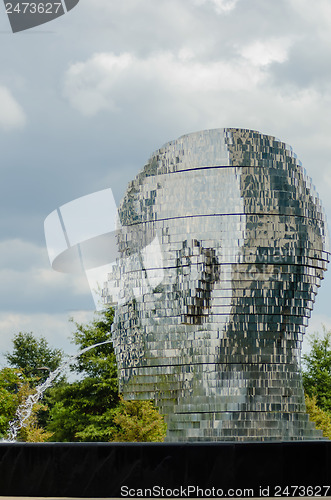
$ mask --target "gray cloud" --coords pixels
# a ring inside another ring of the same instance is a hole
[[[331,96],[329,66],[331,39],[329,1],[319,0],[313,3],[306,0],[238,0],[128,0],[124,2],[94,1],[82,2],[66,16],[29,32],[13,35],[10,31],[6,15],[0,16],[1,41],[0,111],[0,275],[1,321],[14,326],[26,322],[32,330],[54,318],[54,331],[60,327],[56,318],[67,310],[92,308],[92,301],[87,284],[71,276],[63,276],[52,271],[47,260],[43,231],[44,218],[60,205],[91,192],[111,187],[118,202],[128,184],[156,148],[182,134],[206,128],[229,126],[253,128],[279,137],[292,145],[316,184],[331,218],[330,105]],[[331,279],[327,278],[318,297],[316,310],[319,317],[329,317],[328,299],[331,289]],[[12,317],[21,318],[21,323],[10,322]]]
[[[0,243],[0,260],[1,264],[0,273],[0,301],[2,310],[14,314],[16,310],[21,314],[36,314],[40,312],[49,314],[62,312],[74,309],[80,309],[84,307],[93,310],[93,303],[85,276],[68,275],[61,273],[55,273],[50,266],[46,249],[20,239],[5,240]]]
[[[8,131],[16,128],[20,128],[25,125],[26,119],[25,114],[21,106],[15,99],[9,89],[3,86],[0,86],[0,126],[3,130]]]

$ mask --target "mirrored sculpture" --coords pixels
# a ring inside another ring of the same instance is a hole
[[[121,390],[126,399],[153,399],[165,416],[168,426],[167,441],[282,440],[320,439],[322,435],[309,420],[306,413],[300,368],[301,343],[319,286],[329,262],[327,224],[317,193],[291,148],[274,137],[243,129],[218,129],[193,133],[170,142],[154,153],[149,161],[128,187],[119,209],[120,229],[117,236],[119,256],[103,291],[104,301],[116,306],[113,337],[119,372]]]

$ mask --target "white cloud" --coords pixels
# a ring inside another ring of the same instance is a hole
[[[21,106],[15,99],[10,91],[5,86],[0,86],[0,127],[4,130],[10,130],[24,126],[26,119],[25,114]]]
[[[72,316],[75,322],[82,323],[87,323],[93,318],[93,314],[89,311],[75,311],[71,313],[55,314],[38,313],[32,314],[25,314],[10,312],[0,312],[0,365],[6,365],[5,359],[1,356],[12,349],[12,341],[14,334],[21,332],[31,332],[37,337],[44,336],[51,346],[63,349],[67,355],[77,352],[77,347],[71,344],[70,340],[75,327],[69,320]]]
[[[331,9],[331,5],[329,0],[316,0],[312,2],[308,0],[289,0],[289,4],[296,13],[297,15],[311,26],[314,33],[314,37],[318,36],[330,38],[330,29]]]
[[[239,0],[194,0],[194,4],[201,5],[207,3],[211,3],[215,9],[218,14],[222,14],[230,11],[234,9],[236,6]]]
[[[113,88],[117,85],[123,74],[127,74],[129,69],[133,65],[134,59],[130,54],[124,54],[118,57],[110,53],[100,53],[95,55],[85,63],[79,63],[72,65],[67,72],[65,84],[65,93],[69,96],[74,106],[81,110],[84,115],[92,115],[103,109],[116,110],[116,105],[109,94]]]
[[[240,52],[243,57],[249,61],[254,65],[259,66],[264,66],[274,62],[282,63],[286,61],[288,57],[288,50],[292,42],[290,38],[270,38],[272,39],[257,40],[250,44],[243,46]]]
[[[316,154],[323,148],[328,148],[331,117],[324,109],[331,97],[329,93],[321,93],[313,87],[298,88],[294,85],[273,85],[271,61],[286,61],[292,38],[266,39],[265,51],[262,50],[262,40],[237,50],[237,55],[231,59],[223,59],[207,61],[198,59],[190,48],[183,47],[176,55],[170,52],[157,53],[144,58],[129,54],[101,53],[70,67],[65,75],[64,92],[71,105],[84,115],[92,116],[104,110],[115,114],[115,118],[139,122],[139,128],[151,119],[161,120],[177,133],[178,129],[183,133],[198,129],[225,126],[252,128],[278,136],[295,147],[299,156],[306,151],[309,137],[309,149]],[[312,123],[320,125],[315,132]]]
[[[202,62],[195,59],[189,50],[181,49],[178,56],[168,52],[154,54],[146,58],[139,58],[131,54],[125,53],[118,56],[112,53],[102,53],[96,54],[86,61],[72,65],[65,74],[64,93],[74,107],[87,116],[93,115],[102,110],[117,111],[128,102],[135,101],[135,105],[140,102],[142,97],[154,96],[153,89],[158,88],[157,99],[160,101],[169,94],[178,97],[183,96],[184,100],[191,94],[214,92],[247,90],[255,86],[264,79],[265,75],[249,62],[242,59],[231,62],[223,61]],[[131,87],[134,80],[135,86]]]

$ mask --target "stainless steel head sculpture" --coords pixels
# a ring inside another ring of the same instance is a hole
[[[114,285],[119,286],[113,334],[122,391],[126,399],[154,399],[168,422],[167,441],[271,440],[314,439],[322,437],[306,415],[300,368],[300,351],[302,339],[318,288],[329,260],[327,226],[318,196],[291,148],[273,137],[242,129],[217,129],[190,134],[168,143],[156,152],[128,188],[119,208],[121,227],[118,238],[120,258],[109,279],[104,295],[110,303]]]

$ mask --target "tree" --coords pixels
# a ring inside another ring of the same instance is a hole
[[[112,411],[119,402],[116,359],[110,337],[111,326],[113,321],[113,311],[108,309],[94,319],[91,324],[83,325],[75,322],[76,330],[73,335],[73,341],[80,350],[97,344],[104,343],[80,355],[72,366],[72,370],[79,374],[81,379],[72,383],[63,384],[50,390],[49,397],[53,406],[50,411],[50,420],[46,428],[53,433],[52,441],[109,441],[113,419]]]
[[[113,309],[108,309],[101,313],[97,317],[91,324],[85,325],[75,323],[76,329],[73,335],[73,341],[80,350],[98,344],[102,344],[80,355],[72,366],[72,370],[79,374],[81,379],[72,383],[63,384],[51,390],[49,397],[51,401],[50,419],[46,429],[53,433],[52,440],[57,441],[103,441],[163,441],[165,436],[165,424],[161,416],[151,402],[141,401],[126,402],[118,395],[118,384],[116,358],[111,340],[111,327],[113,320]]]
[[[111,327],[113,320],[113,311],[109,309],[97,315],[91,323],[86,325],[75,323],[76,330],[73,334],[73,343],[78,347],[77,358],[69,368],[78,375],[79,379],[70,383],[63,377],[52,387],[46,391],[43,400],[44,404],[38,403],[34,406],[32,414],[19,434],[19,439],[25,441],[41,441],[48,440],[64,442],[69,441],[160,441],[164,439],[165,425],[163,419],[151,402],[142,401],[126,402],[119,396],[116,359],[111,340]],[[4,368],[2,383],[0,375],[0,434],[7,430],[9,421],[13,419],[16,410],[35,389],[36,385],[41,383],[48,377],[48,372],[57,369],[62,359],[62,351],[50,348],[45,338],[37,339],[30,333],[19,333],[14,338],[14,350],[6,356],[11,365],[18,368]],[[38,369],[48,367],[47,374]],[[81,353],[90,347],[91,349]]]
[[[0,438],[6,439],[10,422],[15,419],[15,415],[18,407],[22,405],[26,399],[33,391],[30,387],[27,379],[20,370],[11,368],[5,368],[0,371]],[[38,425],[37,413],[45,407],[41,404],[36,404],[31,415],[28,419],[25,426],[19,431],[17,438],[19,441],[42,442],[46,441],[51,437],[51,433],[47,432]]]
[[[311,349],[309,353],[303,356],[304,363],[303,376],[303,381],[305,392],[310,398],[315,397],[317,406],[324,411],[331,412],[331,331],[327,331],[323,326],[323,336],[320,337],[315,334],[310,340]]]
[[[13,343],[14,347],[12,353],[6,353],[5,356],[10,365],[15,368],[21,369],[22,371],[29,381],[31,386],[35,386],[45,381],[48,377],[49,373],[53,371],[60,365],[63,358],[63,351],[59,349],[49,347],[47,340],[44,337],[36,338],[32,332],[28,333],[20,332],[14,336]]]
[[[309,397],[307,394],[305,399],[307,412],[311,421],[315,422],[316,428],[321,430],[323,432],[323,436],[331,440],[331,414],[323,410],[317,406],[316,396]]]
[[[9,368],[5,368],[0,371],[0,437],[4,438],[7,433],[9,423],[14,417],[18,404],[18,390],[22,383],[22,373],[18,370]]]
[[[113,321],[114,313],[113,309],[109,308],[102,312],[97,314],[94,320],[89,324],[85,325],[74,322],[76,330],[73,334],[73,343],[81,350],[97,344],[103,344],[88,351],[78,357],[72,368],[76,373],[86,375],[94,378],[98,377],[109,376],[113,379],[115,384],[113,388],[117,391],[117,371],[116,360],[111,340],[111,329]]]
[[[20,332],[13,337],[13,348],[12,352],[8,352],[4,355],[11,366],[20,370],[32,389],[45,381],[51,372],[58,368],[63,360],[63,350],[50,347],[48,341],[43,337],[38,338],[34,336],[32,332]],[[44,427],[48,418],[49,407],[52,403],[48,397],[48,391],[45,392],[44,399],[44,404],[40,406],[35,406],[41,411],[34,411],[40,428]],[[63,377],[54,383],[58,384],[64,381]]]
[[[119,442],[163,442],[166,434],[166,424],[163,418],[158,412],[151,401],[125,401],[121,398],[120,403],[114,411],[114,422],[115,426],[111,434],[111,440]]]

